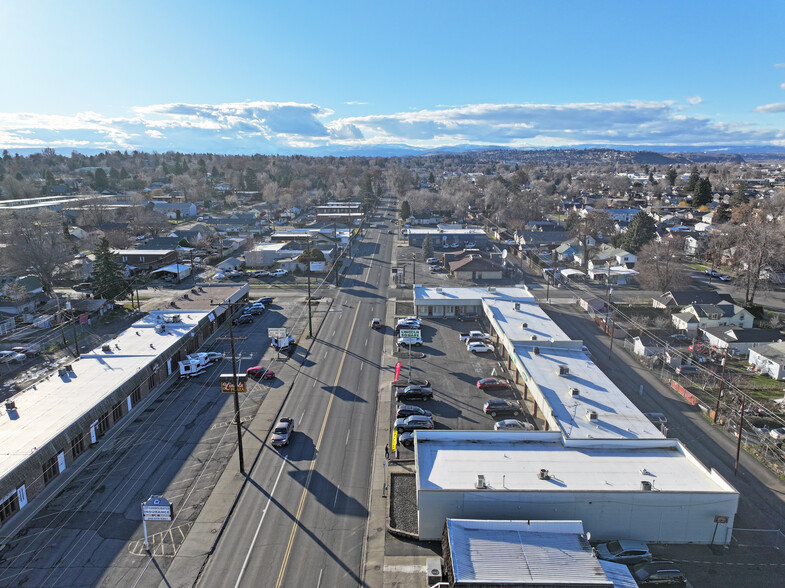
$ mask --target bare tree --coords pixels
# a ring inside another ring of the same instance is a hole
[[[734,242],[737,254],[734,259],[739,262],[742,269],[741,280],[744,290],[744,306],[752,306],[765,269],[774,261],[782,258],[785,242],[781,225],[777,222],[768,219],[766,215],[759,210],[759,214],[751,215],[746,222],[735,227],[734,234]]]
[[[644,245],[638,254],[635,268],[638,272],[638,282],[646,289],[664,292],[684,285],[687,281],[688,273],[680,261],[684,251],[684,239],[679,236],[667,236],[658,241],[654,240]]]
[[[65,269],[67,264],[72,258],[71,249],[64,236],[63,225],[60,215],[52,211],[44,210],[33,213],[27,212],[7,216],[2,220],[3,230],[7,237],[9,246],[5,248],[4,255],[11,268],[34,275],[40,280],[44,291],[48,295],[53,295],[54,276]]]

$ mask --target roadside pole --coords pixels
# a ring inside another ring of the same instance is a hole
[[[722,366],[722,370],[720,378],[719,387],[716,402],[713,420],[713,424],[717,423],[718,416],[720,405],[720,401],[722,394],[724,380],[727,360],[728,351],[729,347],[727,345],[723,355]]]

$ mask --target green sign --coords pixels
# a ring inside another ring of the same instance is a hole
[[[410,337],[415,338],[420,337],[421,335],[421,331],[417,329],[410,330],[406,329],[401,329],[400,332],[400,336],[406,338]]]

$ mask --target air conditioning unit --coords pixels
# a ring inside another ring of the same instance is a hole
[[[530,340],[535,341],[537,340],[537,336],[535,335],[531,335]]]
[[[436,290],[437,293],[442,293],[443,291],[442,287],[437,287]]]
[[[533,350],[533,354],[535,355],[539,355],[540,353],[540,348],[538,347],[534,347]]]
[[[515,311],[519,311],[520,309],[520,303],[516,302],[515,304],[514,302],[514,309]]]
[[[485,479],[484,475],[478,475],[477,477],[477,481],[475,484],[475,488],[480,489],[485,489],[486,487]]]
[[[650,481],[645,480],[641,482],[640,488],[642,492],[643,491],[648,492],[652,490],[652,485]]]
[[[586,416],[587,420],[590,421],[596,421],[598,418],[598,413],[595,411],[587,411]]]
[[[527,329],[528,327],[528,323],[526,322],[522,322],[521,324],[521,328],[523,329]]]
[[[580,394],[580,392],[578,388],[572,387],[569,391],[571,396],[574,397],[579,396]]]
[[[442,560],[438,557],[430,557],[426,559],[427,581],[430,587],[443,581],[442,564]]]
[[[487,290],[490,293],[494,293],[496,292],[496,288],[492,286],[489,286]]]
[[[560,365],[559,368],[558,374],[561,376],[565,376],[569,374],[569,367],[565,365]]]
[[[107,353],[111,351],[111,346],[108,344],[103,344],[102,347],[102,351]]]

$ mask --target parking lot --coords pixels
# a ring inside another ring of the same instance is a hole
[[[495,421],[507,418],[514,418],[537,425],[524,405],[522,414],[516,417],[498,415],[495,419],[483,412],[483,404],[490,399],[505,399],[521,402],[521,396],[513,382],[511,389],[480,390],[477,386],[477,379],[493,376],[509,379],[509,373],[495,353],[479,353],[475,355],[467,351],[465,342],[459,340],[459,333],[471,330],[484,330],[478,321],[461,322],[456,319],[423,320],[422,329],[423,346],[412,347],[411,374],[414,381],[428,380],[433,389],[434,398],[427,401],[408,401],[404,403],[419,406],[433,413],[434,428],[444,430],[492,430]],[[396,360],[401,362],[401,380],[407,380],[409,371],[409,347],[401,347],[395,354]],[[399,445],[398,458],[411,459],[413,454],[411,449]],[[391,430],[395,419],[396,408],[404,402],[393,403],[390,418]],[[392,334],[395,321],[385,331]],[[393,385],[391,395],[396,389]]]

